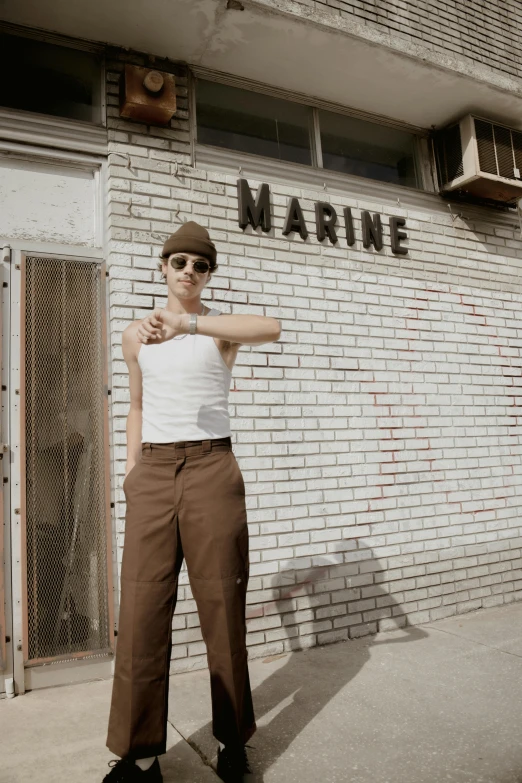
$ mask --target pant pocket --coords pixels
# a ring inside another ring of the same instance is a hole
[[[243,477],[241,470],[234,453],[230,450],[229,455],[234,467],[233,476],[233,482],[240,494],[245,495],[245,485]]]
[[[245,580],[248,581],[249,571],[249,533],[247,523],[241,532],[238,538],[238,547],[243,566],[244,571],[245,575]]]
[[[129,485],[129,481],[133,475],[135,475],[137,469],[140,464],[141,460],[138,460],[135,464],[131,469],[124,479],[122,487],[123,491],[126,493],[127,490]]]

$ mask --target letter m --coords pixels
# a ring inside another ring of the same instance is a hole
[[[239,214],[239,226],[244,230],[249,223],[254,229],[261,225],[263,232],[269,232],[271,228],[270,193],[268,184],[264,183],[260,185],[257,193],[255,203],[247,179],[239,179],[237,183],[238,192]]]

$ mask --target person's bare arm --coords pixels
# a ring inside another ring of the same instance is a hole
[[[142,376],[137,357],[138,350],[141,345],[136,339],[136,330],[141,321],[130,324],[122,333],[122,346],[123,356],[128,368],[129,373],[130,407],[126,422],[127,445],[126,476],[141,457],[142,415]]]

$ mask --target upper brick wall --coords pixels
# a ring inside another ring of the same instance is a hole
[[[202,300],[225,313],[260,314],[281,320],[282,339],[259,346],[242,345],[232,374],[229,402],[234,449],[245,480],[251,560],[247,613],[249,655],[266,655],[422,623],[476,609],[522,599],[522,438],[522,333],[519,314],[522,308],[522,243],[518,221],[494,210],[451,212],[432,197],[388,201],[386,185],[373,199],[348,184],[343,195],[306,183],[292,185],[270,180],[274,226],[269,234],[238,227],[237,174],[195,165],[192,161],[186,71],[172,62],[155,65],[176,72],[179,110],[166,129],[119,118],[118,79],[126,59],[143,65],[147,59],[124,52],[109,52],[107,59],[109,158],[107,185],[111,404],[111,422],[117,561],[121,560],[126,511],[121,482],[125,467],[129,382],[120,339],[126,325],[166,304],[167,289],[155,267],[163,240],[185,220],[193,219],[208,227],[219,251],[219,269]],[[341,216],[344,207],[352,207],[357,241],[350,248],[339,230],[339,245],[281,235],[288,196],[298,196],[309,229],[314,225],[314,202],[327,199]],[[206,652],[186,570],[182,570],[174,620],[171,673],[207,665]],[[360,210],[381,213],[386,245],[377,253],[361,247]],[[409,254],[397,258],[390,253],[389,215],[406,217]],[[248,177],[254,192],[260,180]]]
[[[517,0],[296,0],[303,8],[326,12],[356,21],[379,31],[424,47],[430,50],[452,55],[475,63],[479,63],[511,76],[522,77],[522,57],[520,47],[520,32],[522,25],[522,3]]]

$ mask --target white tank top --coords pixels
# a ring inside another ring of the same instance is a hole
[[[193,335],[187,334],[184,338],[168,340],[160,344],[141,344],[138,354],[138,361],[142,374],[142,442],[163,443],[221,438],[231,435],[228,405],[228,398],[232,373],[225,363],[213,337],[197,334]],[[220,311],[212,308],[206,315],[220,315]]]

